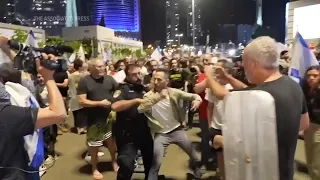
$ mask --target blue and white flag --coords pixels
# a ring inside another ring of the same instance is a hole
[[[38,48],[38,43],[36,38],[32,30],[30,30],[27,38],[25,42],[26,45],[31,46],[35,48]],[[34,55],[38,56],[41,54],[38,52],[34,52]]]
[[[28,155],[29,161],[29,165],[31,169],[38,170],[44,160],[44,148],[43,133],[42,129],[37,129],[39,130],[35,130],[33,134],[24,136],[24,147]],[[5,85],[5,90],[9,93],[10,97],[11,104],[16,106],[23,107],[28,107],[39,108],[39,105],[36,99],[29,90],[25,87],[19,84],[15,83],[7,82]]]
[[[302,78],[304,78],[304,75],[306,71],[310,66],[319,65],[319,64],[314,54],[309,47],[308,43],[305,41],[299,32],[298,31],[293,45],[291,59],[291,63],[289,69],[289,76],[291,76],[294,80],[299,82],[300,83]]]
[[[30,46],[38,48],[38,45],[37,40],[32,30],[30,30],[27,38],[25,44]]]

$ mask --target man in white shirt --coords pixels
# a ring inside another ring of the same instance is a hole
[[[224,101],[216,97],[213,93],[211,89],[207,88],[206,90],[206,94],[205,98],[208,102],[207,112],[208,114],[208,119],[210,127],[210,137],[213,141],[213,146],[215,149],[217,154],[218,166],[221,178],[223,179],[224,177],[224,168],[223,157],[223,153],[222,146],[223,148],[222,139],[221,127],[222,125],[222,120],[224,113]],[[233,63],[230,62],[226,60],[218,60],[217,67],[221,67],[225,69],[230,74],[232,74],[233,67],[234,67]],[[219,76],[215,77],[219,83],[229,90],[233,89],[233,87],[221,78],[220,79]],[[216,67],[211,67],[214,68]]]

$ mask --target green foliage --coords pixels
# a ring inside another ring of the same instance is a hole
[[[72,47],[76,53],[79,49],[81,44],[79,41],[72,41],[64,43],[64,45]]]
[[[62,37],[58,36],[56,37],[51,37],[47,38],[46,43],[46,45],[56,45],[54,46],[59,45],[63,45],[64,43],[64,39]]]
[[[127,48],[122,48],[124,49],[120,49],[122,50],[120,51],[122,55],[127,56],[132,55],[132,51],[131,50]]]
[[[21,43],[25,43],[26,40],[28,36],[28,31],[19,29],[17,29],[14,31],[15,35],[14,35],[10,38],[14,41]]]
[[[86,54],[88,54],[91,58],[92,54],[95,56],[97,56],[97,44],[98,46],[97,39],[95,38],[85,38],[81,40],[81,43],[84,49],[85,53]],[[93,46],[92,48],[92,44],[93,42]]]
[[[143,57],[143,54],[141,49],[139,49],[135,51],[135,55],[138,59],[139,58]]]

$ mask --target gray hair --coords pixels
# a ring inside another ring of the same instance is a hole
[[[248,52],[248,56],[249,56],[253,59],[258,62],[264,67],[270,69],[274,69],[278,68],[279,64],[279,56],[277,42],[272,38],[267,36],[263,36],[254,40],[246,46],[248,47],[244,50]]]

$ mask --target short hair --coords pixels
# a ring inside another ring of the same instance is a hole
[[[235,64],[225,59],[221,59],[216,62],[221,63],[222,63],[222,67],[230,74],[233,74],[234,65]]]
[[[83,65],[83,61],[79,59],[75,59],[77,60],[74,60],[73,65],[75,70],[79,70]]]
[[[89,65],[91,66],[95,66],[97,62],[101,61],[99,62],[103,62],[103,64],[105,64],[103,59],[102,59],[98,57],[99,58],[93,58],[89,60]]]
[[[128,72],[135,68],[139,68],[141,67],[136,64],[130,64],[126,66],[125,70],[124,70],[126,75],[127,75],[130,73]]]
[[[170,72],[167,70],[163,68],[159,68],[155,71],[158,72],[163,72],[165,76],[166,79],[169,79],[170,77]]]
[[[120,64],[125,62],[123,61],[125,60],[118,60],[114,65],[114,66],[117,71],[120,67]]]
[[[13,64],[11,63],[2,63],[0,66],[0,77],[2,80],[4,85],[6,82],[10,82],[17,83],[21,84],[21,72],[19,70],[15,69]]]
[[[273,38],[267,36],[263,36],[254,40],[250,43],[249,43],[245,49],[245,52],[247,52],[249,57],[253,58],[253,59],[261,64],[264,68],[271,69],[277,69],[279,65],[279,55],[277,43]]]

